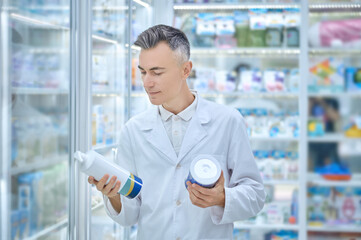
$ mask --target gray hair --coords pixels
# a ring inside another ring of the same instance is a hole
[[[156,47],[157,44],[162,41],[166,42],[173,51],[174,51],[181,61],[183,63],[190,59],[190,45],[188,39],[185,34],[185,33],[178,29],[165,25],[156,25],[149,28],[140,34],[137,39],[134,43],[134,45],[138,46],[143,49],[148,49]]]

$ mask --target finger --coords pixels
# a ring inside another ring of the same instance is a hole
[[[116,176],[112,176],[110,180],[106,186],[105,184],[105,186],[102,191],[102,192],[104,195],[108,195],[110,191],[111,191],[114,186],[117,179],[117,177]]]
[[[99,182],[98,181],[97,182],[93,176],[89,176],[88,178],[88,182],[91,184],[95,184]]]
[[[191,202],[195,205],[199,207],[203,208],[207,207],[201,199],[197,198],[192,191],[189,191],[189,194]]]
[[[195,184],[192,184],[190,188],[190,191],[198,198],[202,200],[207,201],[206,198],[207,200],[207,195],[205,195],[201,192],[197,190],[198,185],[197,187],[197,185],[193,186]]]
[[[214,194],[212,190],[212,189],[205,188],[197,184],[192,184],[192,189],[193,189],[202,194],[202,195],[209,196],[213,195]]]
[[[121,182],[119,181],[117,181],[115,187],[109,192],[108,197],[112,197],[116,195],[118,195],[119,189],[120,191]]]
[[[96,186],[99,191],[102,191],[104,187],[104,186],[106,183],[109,177],[108,173],[107,175],[106,173],[99,181]]]

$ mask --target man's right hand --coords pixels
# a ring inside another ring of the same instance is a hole
[[[95,185],[98,191],[102,192],[102,194],[108,197],[115,211],[119,212],[120,213],[122,205],[120,199],[120,194],[118,193],[120,189],[120,185],[121,185],[120,181],[115,181],[117,180],[116,175],[112,177],[108,184],[106,184],[107,180],[108,180],[109,176],[108,174],[105,174],[99,181],[95,180],[93,176],[89,176],[88,178],[88,182]]]

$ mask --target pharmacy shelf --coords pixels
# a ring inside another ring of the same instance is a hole
[[[338,55],[343,56],[360,57],[361,51],[361,49],[351,48],[345,48],[341,47],[337,48],[338,47],[329,48],[325,47],[327,48],[310,48],[308,52],[309,52],[309,55],[314,56],[322,55],[331,56],[329,55],[333,56]]]
[[[13,13],[10,15],[12,19],[16,20],[32,28],[36,28],[52,30],[64,30],[68,31],[70,28],[68,27],[55,24],[39,19],[18,14]],[[98,34],[93,34],[92,37],[93,41],[94,39],[94,44],[99,42],[113,44],[117,45],[120,44],[117,40],[118,39],[113,39],[106,36],[96,35]]]
[[[42,169],[54,166],[65,161],[68,161],[68,155],[64,155],[66,154],[47,158],[40,159],[42,158],[37,159],[37,161],[33,163],[26,164],[22,166],[16,167],[12,167],[10,171],[11,173],[11,175],[17,175],[19,174],[31,172],[35,170]]]
[[[65,89],[45,88],[41,88],[21,87],[14,87],[12,88],[12,92],[13,94],[32,95],[60,95],[69,94],[69,91]],[[98,97],[107,97],[120,96],[124,95],[121,91],[111,90],[103,89],[105,90],[94,90],[92,93],[93,96]]]
[[[299,229],[299,225],[283,224],[254,224],[238,222],[235,222],[234,224],[234,228],[237,229],[257,229],[272,230],[276,229],[285,230],[291,230],[298,231]]]
[[[128,6],[117,6],[113,5],[115,6],[106,5],[103,5],[99,6],[93,6],[93,11],[127,11],[129,9]]]
[[[299,185],[300,183],[299,181],[295,180],[263,180],[264,185]]]
[[[92,95],[96,97],[111,97],[118,96],[122,96],[125,94],[120,90],[113,90],[103,89],[105,90],[100,89],[96,89],[92,91]]]
[[[310,185],[324,186],[331,187],[361,187],[361,174],[352,174],[352,176],[351,180],[347,181],[334,181],[326,180],[319,175],[321,174],[313,173],[308,173],[308,179],[307,183]]]
[[[267,92],[252,93],[240,92],[206,92],[208,93],[198,91],[198,94],[204,98],[283,98],[298,99],[299,95],[297,93],[283,92],[279,92],[275,93]],[[130,95],[133,97],[145,97],[148,95],[144,92],[134,92]]]
[[[118,144],[110,144],[106,145],[104,144],[100,144],[98,145],[94,145],[92,148],[93,150],[101,152],[104,151],[114,148],[116,148],[120,145]]]
[[[210,11],[218,11],[216,10],[222,11],[229,10],[231,11],[238,10],[261,9],[267,8],[268,9],[277,9],[294,8],[298,8],[301,6],[298,4],[289,4],[275,3],[263,4],[253,3],[250,1],[249,3],[235,4],[216,4],[218,3],[195,4],[191,3],[187,4],[174,4],[172,8],[176,11],[196,11],[200,10],[205,11],[209,10]]]
[[[64,89],[46,88],[40,88],[22,87],[12,87],[11,92],[13,93],[11,94],[16,94],[21,95],[19,94],[26,95],[61,95],[68,94],[69,92],[68,90]]]
[[[350,141],[361,140],[361,138],[349,138],[340,133],[328,133],[323,136],[318,137],[314,137],[308,136],[308,142],[328,143],[331,142],[341,142]]]
[[[292,98],[296,100],[296,98],[297,100],[299,95],[297,93],[281,92],[274,93],[270,92],[258,92],[253,93],[243,92],[208,92],[206,93],[198,92],[202,97],[207,98],[257,98]]]
[[[29,53],[34,54],[63,54],[67,53],[69,54],[70,52],[68,48],[51,48],[41,47],[37,47],[35,48],[29,48]]]
[[[249,137],[251,141],[269,141],[286,142],[297,142],[301,139],[294,137],[259,137],[251,136]]]
[[[68,218],[66,218],[59,222],[44,229],[32,236],[27,238],[24,238],[24,240],[32,240],[43,239],[47,236],[54,233],[55,232],[59,231],[59,230],[67,227],[68,225]]]
[[[307,226],[307,230],[309,231],[318,232],[334,232],[347,233],[361,233],[361,226],[359,225],[332,225],[328,226]]]
[[[104,202],[102,201],[97,204],[91,207],[91,210],[92,212],[97,210],[104,206]]]
[[[346,10],[357,11],[361,10],[361,5],[360,3],[356,3],[338,2],[334,2],[332,3],[325,3],[313,4],[309,4],[309,9],[311,12],[318,11],[341,11]]]
[[[308,93],[308,97],[320,97],[337,98],[361,98],[361,91],[359,92],[348,92],[332,93],[326,92],[312,93]]]
[[[10,15],[11,19],[15,20],[22,23],[22,24],[26,24],[28,27],[32,28],[36,28],[52,30],[61,30],[66,31],[70,30],[70,28],[65,26],[60,25],[48,22],[44,20],[35,18],[31,16],[32,17],[22,15],[20,14],[11,13]],[[61,17],[63,16],[58,16]]]
[[[270,48],[230,48],[226,49],[216,48],[192,48],[191,51],[191,56],[194,55],[198,56],[203,55],[207,56],[208,58],[210,54],[213,55],[223,55],[221,54],[228,55],[235,55],[238,57],[242,57],[239,55],[245,56],[249,56],[270,57],[275,58],[275,56],[280,57],[298,57],[300,50],[297,48],[274,48],[268,47]]]
[[[42,5],[36,5],[26,6],[26,9],[33,11],[39,10],[48,11],[69,11],[70,9],[71,8],[67,5],[63,6],[59,5],[51,5],[46,4]]]

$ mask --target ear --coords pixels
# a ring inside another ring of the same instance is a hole
[[[184,63],[183,66],[183,77],[185,81],[189,76],[192,70],[192,62],[190,61],[188,61]]]

